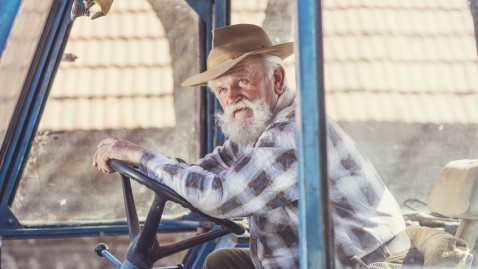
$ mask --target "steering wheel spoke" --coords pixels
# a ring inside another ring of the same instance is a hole
[[[146,266],[152,266],[154,262],[158,260],[156,253],[160,252],[159,245],[156,235],[158,228],[167,199],[166,199],[160,195],[156,194],[147,217],[142,231],[139,236],[135,242],[135,247],[133,248],[130,247],[127,253],[126,257],[130,260],[138,264]]]
[[[240,235],[245,232],[244,227],[228,219],[219,219],[208,215],[196,208],[173,190],[142,173],[117,160],[110,160],[109,165],[121,174],[128,228],[130,243],[123,266],[127,263],[127,269],[132,263],[134,268],[139,268],[150,269],[157,260],[167,256],[225,235],[229,233],[234,233]],[[156,236],[165,205],[168,200],[177,203],[190,210],[199,214],[221,226],[223,229],[217,229],[177,242],[161,246]],[[155,196],[142,231],[140,227],[133,196],[130,179],[134,180],[155,192]]]
[[[121,178],[124,198],[125,208],[128,227],[129,235],[129,239],[131,243],[140,233],[140,227],[138,218],[134,201],[130,180],[127,176],[121,174]]]

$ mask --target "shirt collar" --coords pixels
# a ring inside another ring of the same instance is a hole
[[[275,118],[279,112],[293,104],[295,96],[295,94],[288,88],[290,87],[286,87],[285,86],[284,91],[279,97],[277,101],[276,105],[272,111],[272,118]]]

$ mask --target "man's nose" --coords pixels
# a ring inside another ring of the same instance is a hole
[[[239,89],[238,89],[234,87],[229,87],[228,92],[227,90],[228,94],[227,104],[235,104],[241,100],[242,100],[243,97]]]

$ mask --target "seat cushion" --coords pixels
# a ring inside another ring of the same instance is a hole
[[[438,177],[435,183],[429,198],[429,209],[434,212],[450,217],[457,218],[461,218],[477,220],[478,218],[478,197],[477,193],[478,185],[478,160],[456,160],[447,164]]]

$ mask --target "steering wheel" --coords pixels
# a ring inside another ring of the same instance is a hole
[[[126,261],[122,264],[112,255],[108,251],[106,244],[98,244],[95,250],[98,256],[107,258],[116,268],[127,269],[150,269],[157,260],[170,255],[214,239],[230,233],[241,235],[246,231],[244,227],[228,219],[218,219],[203,213],[169,187],[132,168],[120,161],[116,160],[109,160],[109,166],[121,174],[130,244],[126,256]],[[188,239],[165,245],[160,245],[157,239],[156,235],[165,205],[168,200],[177,203],[186,208],[201,215],[222,227],[222,229],[207,232]],[[142,230],[141,231],[132,193],[130,179],[132,179],[147,187],[155,192],[155,196]],[[176,268],[182,268],[180,265]]]

